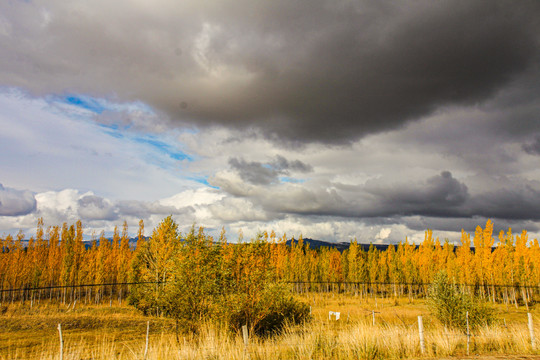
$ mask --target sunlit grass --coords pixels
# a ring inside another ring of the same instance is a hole
[[[341,294],[326,294],[310,293],[299,297],[312,307],[312,321],[299,326],[288,326],[282,334],[267,338],[251,337],[246,348],[240,334],[232,334],[216,325],[203,325],[198,336],[175,333],[174,320],[144,316],[129,307],[115,304],[70,307],[63,305],[42,303],[30,309],[28,304],[11,304],[0,317],[0,359],[59,359],[59,336],[56,327],[61,322],[64,336],[64,359],[144,359],[146,324],[150,320],[150,335],[147,359],[314,359],[388,359],[454,357],[466,355],[466,334],[446,328],[430,316],[423,300],[364,297]],[[498,321],[494,325],[476,330],[471,338],[470,354],[510,355],[515,354],[538,354],[531,347],[525,307],[518,308],[496,305]],[[420,350],[417,318],[420,314],[424,319],[426,349],[423,355]],[[340,311],[341,317],[340,321],[329,320],[328,311]],[[373,311],[375,311],[375,326],[373,322]],[[534,320],[540,323],[540,318]]]

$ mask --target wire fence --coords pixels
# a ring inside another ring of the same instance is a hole
[[[56,285],[41,287],[31,287],[0,289],[0,304],[18,301],[24,302],[29,301],[32,305],[43,300],[55,301],[64,303],[68,302],[81,301],[85,303],[101,303],[108,300],[111,304],[113,299],[118,299],[119,303],[128,296],[131,290],[131,286],[138,285],[149,285],[153,284],[157,285],[165,283],[160,281],[148,282],[123,282],[92,284],[62,285]]]
[[[162,281],[146,281],[144,282],[122,282],[90,284],[56,285],[37,287],[28,286],[20,288],[8,288],[0,289],[0,303],[20,301],[30,301],[46,299],[64,302],[82,301],[99,303],[108,300],[116,299],[120,302],[128,296],[133,286],[146,285],[160,285],[166,283]],[[422,298],[427,296],[431,283],[383,282],[354,282],[332,281],[283,281],[290,287],[292,291],[299,294],[314,293],[348,293],[363,297],[397,297]],[[540,294],[540,285],[477,284],[455,284],[456,287],[472,295],[495,302],[513,303],[518,304],[518,302],[527,305],[533,301],[535,296]]]

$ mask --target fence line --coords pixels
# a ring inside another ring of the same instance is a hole
[[[346,285],[381,286],[407,286],[426,287],[432,285],[432,283],[416,283],[394,282],[360,282],[338,281],[284,281],[281,283],[297,285],[341,285],[348,286]],[[131,282],[109,283],[86,284],[60,285],[37,287],[26,286],[26,287],[11,289],[0,289],[0,293],[4,292],[31,291],[40,290],[72,288],[87,287],[112,286],[150,284],[163,284],[168,282],[166,281],[146,281],[144,282]],[[477,284],[455,283],[454,286],[459,287],[510,288],[519,288],[539,290],[540,289],[540,285],[522,285],[518,284],[514,285],[490,284]]]
[[[130,287],[134,285],[151,284],[162,284],[162,281],[150,281],[148,282],[131,282],[113,283],[91,284],[63,285],[58,285],[39,287],[33,287],[29,286],[21,288],[11,289],[0,289],[0,305],[10,302],[20,301],[24,304],[25,301],[30,301],[31,307],[37,302],[44,300],[54,301],[62,303],[74,303],[78,300],[87,304],[92,302],[98,304],[108,299],[111,307],[113,298],[118,298],[119,305],[130,292]]]
[[[63,303],[72,302],[77,299],[84,300],[86,304],[94,297],[94,302],[98,303],[108,298],[112,307],[112,301],[116,295],[120,304],[131,291],[132,286],[148,284],[163,284],[167,281],[147,281],[143,282],[127,282],[91,284],[57,285],[38,287],[29,286],[13,289],[0,289],[0,304],[8,301],[29,300],[33,304],[35,299],[39,301],[43,298],[54,299]],[[412,299],[427,296],[430,283],[384,282],[317,281],[281,281],[290,286],[292,291],[302,294],[313,292],[320,293],[353,293],[362,297],[393,297],[407,296]],[[463,290],[487,300],[495,302],[514,303],[517,308],[519,301],[528,307],[533,300],[533,296],[537,296],[540,292],[540,285],[472,284],[453,284]]]
[[[429,286],[433,283],[418,283],[396,282],[361,282],[339,281],[285,281],[285,283],[292,284],[329,284],[352,285],[367,285],[371,286],[382,285],[417,286]],[[455,286],[476,287],[512,288],[540,289],[540,285],[522,285],[518,284],[514,285],[492,284],[476,284],[456,283]]]
[[[12,289],[0,289],[0,293],[5,292],[29,291],[43,290],[54,289],[66,289],[84,287],[114,286],[128,285],[151,284],[156,284],[167,283],[163,281],[158,281],[154,282],[150,282],[132,282],[114,283],[92,284],[63,285],[42,287],[27,287]]]

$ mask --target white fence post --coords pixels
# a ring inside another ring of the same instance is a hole
[[[149,342],[149,325],[150,321],[147,321],[146,341],[144,353],[144,359],[146,360],[147,358]]]
[[[424,330],[422,316],[418,316],[418,320],[419,332],[420,341],[421,353],[424,354],[425,352],[425,345],[424,334]]]
[[[60,360],[63,360],[63,349],[64,343],[62,333],[61,324],[59,323],[57,328],[59,332],[60,342]]]
[[[533,322],[532,315],[531,313],[527,313],[528,317],[528,325],[530,334],[531,342],[532,349],[535,350],[536,348],[536,344],[535,339]]]

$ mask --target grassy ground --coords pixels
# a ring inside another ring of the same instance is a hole
[[[252,338],[246,348],[240,335],[228,333],[213,326],[205,326],[200,337],[175,336],[174,322],[168,319],[143,316],[131,308],[117,304],[97,306],[75,306],[38,304],[30,308],[29,304],[14,304],[2,309],[0,317],[0,359],[59,359],[59,338],[57,326],[61,322],[64,338],[64,359],[144,359],[146,324],[150,321],[150,333],[148,359],[352,359],[421,358],[479,358],[477,354],[489,356],[494,360],[499,356],[511,356],[515,359],[532,359],[540,353],[531,348],[525,307],[518,308],[496,305],[498,323],[488,328],[480,329],[474,333],[470,345],[470,357],[466,357],[466,335],[447,329],[431,317],[422,299],[411,303],[407,298],[399,299],[362,298],[344,294],[307,294],[301,299],[311,305],[313,320],[303,326],[287,328],[284,334],[268,339]],[[420,350],[417,318],[420,314],[424,318],[426,349],[423,355]],[[540,337],[540,313],[533,307],[531,311],[538,326],[537,333]],[[338,321],[329,320],[328,311],[339,311],[342,318]],[[373,310],[375,314],[375,325],[373,325]]]

